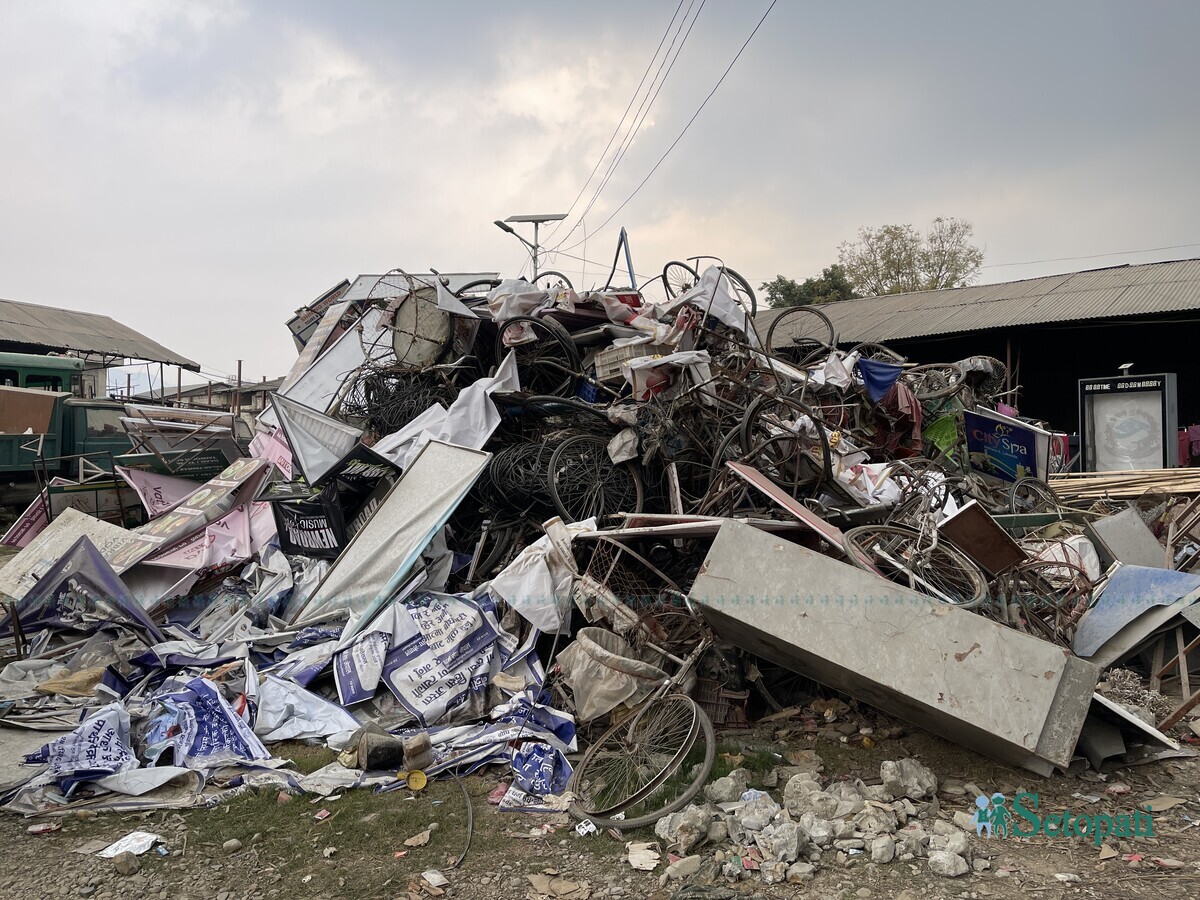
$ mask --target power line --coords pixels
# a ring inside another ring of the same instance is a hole
[[[641,77],[640,81],[632,95],[620,119],[609,138],[604,149],[597,159],[589,175],[579,190],[567,211],[567,217],[571,214],[596,173],[625,122],[634,103],[637,98],[654,63],[683,6],[684,0],[679,1],[672,18],[664,30],[659,42]],[[545,236],[548,240],[561,226],[562,222],[556,223],[551,231]]]
[[[1126,250],[1109,253],[1096,254],[1080,256],[1064,257],[1018,262],[1013,262],[983,265],[982,269],[1028,265],[1044,263],[1093,259],[1115,256],[1165,251],[1200,246],[1200,242],[1197,242],[1137,250]]]
[[[635,115],[635,120],[610,163],[601,181],[596,188],[584,209],[580,214],[579,220],[555,246],[560,246],[568,240],[594,206],[628,151],[650,112],[658,96],[670,75],[707,1],[702,0],[686,31],[682,32],[696,0],[692,0],[660,65],[651,84],[654,93],[647,92]],[[669,65],[666,61],[670,57]]]
[[[682,139],[708,103],[715,94],[779,0],[773,0],[710,92],[705,98],[679,134],[645,177],[634,190],[604,221],[599,227],[593,230],[593,235],[605,228],[641,190]],[[579,245],[578,243],[565,249],[570,250]]]
[[[610,268],[610,264],[584,257],[575,255],[565,251],[558,251],[557,254],[568,258],[574,260],[597,266],[603,269]],[[651,276],[643,275],[645,274],[635,272],[634,275],[638,278],[643,280],[643,282],[651,280]]]
[[[988,264],[980,266],[981,269],[1021,266],[1057,262],[1074,261],[1105,258],[1126,255],[1139,254],[1189,248],[1194,247],[1200,247],[1200,242],[1180,244],[1134,250],[1126,250],[1107,253],[1065,257],[1049,258],[1037,260]],[[771,278],[743,275],[749,282],[764,281],[770,281]]]

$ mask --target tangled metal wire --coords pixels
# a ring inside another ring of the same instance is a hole
[[[453,401],[456,391],[435,375],[392,367],[370,367],[359,373],[342,402],[342,416],[348,420],[359,422],[367,433],[379,437],[392,433],[408,423],[435,403],[448,404]]]

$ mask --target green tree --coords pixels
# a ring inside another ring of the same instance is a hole
[[[765,291],[768,303],[771,308],[779,308],[837,301],[855,298],[861,296],[853,291],[845,269],[838,263],[824,269],[820,277],[810,277],[801,283],[778,274],[774,280],[760,284],[760,290]]]
[[[973,225],[965,220],[949,217],[934,218],[925,236],[910,225],[886,225],[875,228],[860,228],[857,242],[843,242],[839,247],[839,261],[855,290],[867,296],[958,287],[973,283],[978,277],[984,252],[972,243]]]

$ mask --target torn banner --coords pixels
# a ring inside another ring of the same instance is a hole
[[[59,560],[43,575],[17,605],[17,615],[23,629],[29,631],[44,628],[74,628],[91,630],[104,623],[115,623],[130,626],[141,631],[155,643],[165,638],[132,596],[100,552],[87,536],[81,536]],[[11,633],[11,622],[7,617],[0,625],[0,636]]]
[[[69,793],[76,784],[136,768],[139,764],[130,746],[130,716],[123,703],[118,701],[98,710],[73,731],[44,746],[34,753],[25,756],[25,762],[31,764],[45,763],[48,767],[47,774],[58,783],[64,793]]]
[[[116,471],[138,496],[151,519],[156,518],[170,510],[186,497],[196,491],[198,485],[193,481],[152,471],[121,466],[116,466]]]
[[[497,674],[504,672],[520,685],[541,684],[542,672],[531,651],[538,632],[532,629],[523,644],[504,629],[497,619],[495,605],[487,594],[475,597],[424,592],[406,602],[397,599],[358,636],[342,644],[334,659],[335,680],[342,704],[349,705],[372,698],[383,683],[405,709],[423,725],[480,716],[487,713],[488,688]]]
[[[195,769],[208,769],[270,758],[270,754],[243,718],[234,711],[213,683],[203,678],[196,678],[181,686],[177,682],[152,698],[163,707],[163,711],[152,720],[147,731],[147,757],[154,759],[169,747],[173,750],[174,765]]]
[[[154,552],[166,549],[225,515],[243,500],[253,496],[270,465],[266,461],[254,458],[241,458],[232,463],[215,478],[207,482],[179,503],[174,509],[133,532],[135,539],[110,557],[110,563],[118,574],[123,573]]]

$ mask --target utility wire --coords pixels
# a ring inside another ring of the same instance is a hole
[[[588,177],[582,185],[567,211],[567,216],[570,216],[595,175],[617,136],[621,130],[629,114],[662,47],[683,6],[684,0],[679,1],[672,18],[664,30],[660,41],[646,67],[637,86],[630,99],[620,119],[609,138],[604,149],[597,159]],[[547,240],[561,227],[562,221],[555,224],[546,236]]]
[[[561,255],[570,259],[597,266],[604,269],[608,264],[596,260],[575,255],[565,251],[558,251],[557,255]],[[649,281],[653,277],[659,276],[650,276],[635,272],[636,277],[644,281]]]
[[[1008,267],[1056,262],[1086,260],[1145,253],[1158,252],[1195,247],[1200,247],[1200,242],[1196,242],[1135,250],[1126,250],[1107,253],[1078,256],[1051,258],[1016,262],[997,263],[982,265],[981,269]],[[748,282],[764,282],[772,280],[775,276],[768,277],[744,275]]]
[[[580,214],[578,222],[557,242],[556,247],[565,243],[584,220],[593,207],[621,163],[653,107],[658,96],[670,75],[707,1],[701,0],[700,5],[688,25],[688,18],[696,0],[692,0],[660,65],[652,83],[653,93],[648,92],[640,104],[633,123],[584,209]],[[687,23],[687,32],[682,31]]]
[[[751,41],[776,5],[779,0],[773,0],[710,92],[705,98],[679,134],[655,164],[650,171],[629,196],[602,222],[600,226],[592,231],[593,236],[609,224],[621,211],[641,190],[686,134],[699,115],[720,87]],[[575,249],[579,242],[565,249]]]
[[[1200,246],[1199,242],[1135,250],[1125,250],[1108,253],[1025,261],[983,265],[982,269],[1028,265],[1044,263],[1093,259],[1115,256],[1165,251]]]

